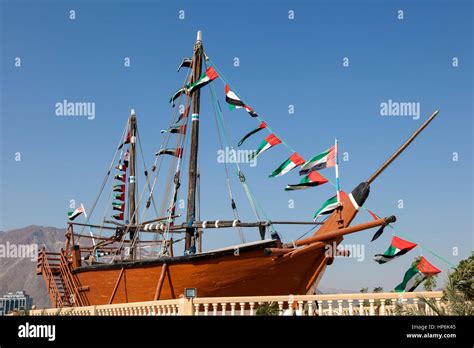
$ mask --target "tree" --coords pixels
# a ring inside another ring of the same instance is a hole
[[[449,276],[449,280],[452,281],[452,284],[455,290],[461,293],[470,301],[474,300],[474,255],[472,255],[465,260],[461,260],[458,265],[454,270]]]

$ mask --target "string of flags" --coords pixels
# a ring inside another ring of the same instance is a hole
[[[336,138],[335,145],[324,151],[312,157],[309,161],[305,161],[302,156],[293,151],[292,155],[268,176],[273,177],[281,176],[300,166],[299,174],[303,177],[298,184],[288,184],[284,190],[288,191],[306,189],[311,187],[315,187],[330,182],[322,174],[316,172],[326,168],[336,167],[336,196],[329,199],[315,214],[315,219],[321,215],[329,214],[340,206],[340,196],[339,179],[337,159],[337,140]],[[230,110],[243,109],[253,118],[257,118],[260,122],[257,128],[252,130],[241,138],[237,145],[240,146],[251,137],[264,129],[268,129],[270,134],[263,139],[259,145],[256,151],[249,155],[249,160],[253,160],[266,151],[284,142],[274,133],[268,127],[266,122],[262,121],[256,112],[246,103],[230,87],[221,76],[225,84],[225,99]],[[196,82],[188,84],[180,89],[171,97],[170,102],[173,107],[176,99],[185,94],[189,94],[201,88],[216,79],[219,75],[214,67],[211,64]],[[168,154],[178,157],[183,153],[177,149],[163,149],[156,153],[156,155]],[[184,67],[192,68],[192,61],[189,59],[184,59],[178,68],[178,71]],[[169,132],[180,133],[180,127],[175,124],[168,130],[162,130],[162,133]]]
[[[125,203],[125,193],[127,177],[127,172],[129,161],[129,149],[127,149],[124,154],[123,159],[123,164],[121,159],[115,168],[120,172],[114,175],[114,180],[118,181],[119,183],[114,184],[112,188],[113,195],[112,196],[114,200],[111,204],[112,204],[112,211],[119,211],[111,216],[113,218],[120,221],[124,221]],[[121,150],[126,144],[130,144],[131,140],[131,134],[129,130],[124,140],[118,149]]]
[[[401,283],[395,287],[395,291],[400,292],[409,292],[413,291],[429,276],[433,276],[441,272],[441,271],[430,263],[425,257],[421,256],[419,260],[407,270]],[[373,257],[374,261],[380,264],[384,264],[406,254],[419,245],[396,236],[393,236],[390,245],[383,254],[377,254]],[[368,209],[364,209],[376,220],[381,219],[378,215]],[[382,234],[383,230],[378,229],[371,241],[375,240]]]

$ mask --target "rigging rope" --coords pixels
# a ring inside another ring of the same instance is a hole
[[[235,220],[240,220],[238,210],[236,206],[231,187],[230,179],[227,164],[227,162],[224,158],[224,170],[225,170],[227,186],[233,214]],[[223,144],[221,131],[219,123],[218,118],[216,107],[213,97],[215,97],[214,93],[212,93],[216,91],[211,91],[210,96],[211,102],[213,106],[214,112],[214,116],[220,145],[223,150],[225,148]],[[241,243],[245,243],[245,239],[243,231],[241,226],[238,226],[237,229],[241,242]]]
[[[123,141],[125,135],[128,127],[128,119],[124,129],[124,130],[120,139],[119,143],[116,148],[115,153],[112,160],[110,164],[107,172],[104,178],[98,193],[95,199],[91,209],[86,220],[85,225],[89,224],[91,217],[92,216],[98,202],[106,184],[111,173],[112,168],[115,162],[116,157],[119,150],[119,147]],[[82,235],[86,226],[83,226],[81,230]]]
[[[256,199],[247,182],[244,175],[239,166],[238,161],[235,161],[237,169],[237,175],[243,185],[245,191],[248,197],[250,203],[258,220],[261,221],[258,211],[258,209],[269,223],[269,227],[273,232],[277,232],[276,231],[270,219],[263,208]],[[224,119],[222,115],[222,110],[218,98],[217,98],[214,85],[210,84],[210,88],[218,107],[218,114],[221,121],[224,134],[224,139],[230,144],[228,133],[230,133],[225,125]],[[232,145],[228,145],[235,154],[237,152]],[[216,70],[218,70],[209,58],[208,60]],[[207,66],[207,60],[206,62],[206,68]]]
[[[227,128],[225,127],[222,115],[222,110],[216,95],[215,89],[213,85],[209,87],[214,98],[213,102],[217,103],[217,107],[213,104],[214,110],[217,110],[218,120],[220,128],[221,126],[224,141],[226,146],[231,149],[232,153],[236,153],[236,151],[232,145],[229,139]],[[256,201],[249,187],[243,172],[240,167],[238,161],[235,161],[235,163],[237,170],[236,174],[243,186],[255,215],[257,220],[261,222],[261,218],[256,205]]]

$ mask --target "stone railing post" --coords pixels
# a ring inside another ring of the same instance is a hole
[[[364,310],[364,305],[363,307],[364,301],[365,300],[358,300],[359,306],[359,316],[365,315]]]
[[[321,300],[319,300],[317,301],[318,305],[318,316],[322,316],[323,314],[323,301]]]
[[[349,313],[350,316],[353,316],[354,315],[353,308],[353,301],[352,299],[348,299]]]
[[[339,314],[337,315],[342,316],[343,314],[343,300],[337,300],[338,304],[338,308]]]
[[[180,315],[193,316],[194,312],[193,298],[180,298],[179,300],[178,315]]]
[[[374,305],[374,301],[376,300],[372,299],[369,299],[370,311],[371,312],[369,312],[371,316],[374,316],[375,314]]]
[[[327,301],[328,305],[328,315],[331,316],[333,315],[333,311],[332,304],[333,300],[329,300]]]

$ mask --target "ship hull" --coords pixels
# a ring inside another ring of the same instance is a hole
[[[324,269],[326,262],[323,249],[301,254],[294,257],[278,257],[264,255],[263,248],[275,246],[275,241],[264,241],[256,244],[190,256],[158,259],[138,262],[128,262],[106,265],[98,265],[77,268],[74,272],[82,287],[87,290],[83,292],[89,305],[136,302],[177,298],[184,293],[184,288],[196,288],[198,297],[213,297],[304,294],[311,288],[318,274]]]

